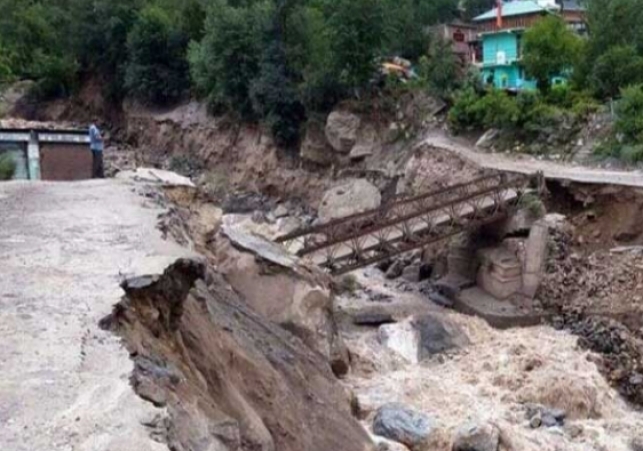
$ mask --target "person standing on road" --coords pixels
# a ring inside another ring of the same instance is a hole
[[[90,143],[90,148],[92,153],[93,165],[92,174],[93,178],[104,178],[103,157],[104,142],[102,134],[97,125],[97,119],[94,119],[89,129]]]

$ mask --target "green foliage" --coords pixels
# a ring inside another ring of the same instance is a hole
[[[148,7],[142,11],[128,36],[127,48],[129,56],[125,76],[125,86],[131,95],[144,103],[157,104],[161,105],[175,102],[179,99],[189,85],[188,66],[185,54],[187,50],[187,37],[179,30],[172,28],[170,17],[161,9],[157,7]]]
[[[616,107],[616,119],[613,134],[595,149],[595,153],[602,157],[613,157],[618,158],[627,163],[632,164],[636,164],[643,161],[643,85],[638,84],[628,87],[622,90],[621,97]]]
[[[563,118],[564,112],[559,108],[541,101],[534,104],[531,108],[523,110],[522,115],[523,122],[522,126],[525,132],[535,134],[541,133],[544,130],[555,130],[561,123]]]
[[[109,100],[116,102],[121,100],[127,93],[125,89],[125,76],[128,57],[127,38],[137,20],[138,15],[144,4],[144,0],[70,0],[72,4],[70,14],[72,18],[71,32],[73,37],[72,46],[84,72],[95,76],[104,83],[104,93]]]
[[[479,110],[476,106],[480,98],[475,90],[469,87],[458,92],[455,96],[454,103],[448,114],[448,121],[450,126],[457,132],[480,128],[481,122],[479,115]]]
[[[459,87],[462,77],[459,60],[452,50],[450,43],[440,39],[436,39],[432,41],[428,58],[424,57],[420,60],[419,69],[420,76],[427,84],[430,92],[438,96],[445,98],[449,98],[455,89]]]
[[[496,0],[464,0],[463,3],[465,14],[468,19],[471,19],[488,11],[492,9],[496,6]]]
[[[630,85],[643,82],[643,57],[639,56],[635,47],[631,45],[618,45],[608,49],[606,52],[596,59],[591,75],[590,82],[597,95],[602,98],[614,97],[618,95],[621,88]]]
[[[474,106],[474,110],[481,125],[485,128],[511,128],[516,124],[520,117],[520,113],[516,101],[503,91],[497,90],[492,90],[479,99]]]
[[[16,164],[14,160],[10,156],[6,154],[2,154],[0,157],[0,181],[12,180],[16,169]]]
[[[365,86],[374,75],[376,58],[380,53],[383,46],[382,37],[384,29],[384,16],[385,12],[382,7],[382,2],[377,0],[338,0],[334,3],[333,12],[329,19],[329,28],[330,46],[333,57],[334,72],[338,75],[340,83],[350,90],[358,89]]]
[[[617,117],[614,128],[616,133],[622,136],[621,142],[625,144],[637,144],[643,142],[643,85],[636,85],[625,88],[622,92],[622,99],[617,103],[616,113]]]
[[[599,57],[607,52],[614,46],[633,46],[640,53],[643,48],[643,8],[641,8],[640,0],[587,0],[587,17],[590,33],[588,56],[589,61],[596,61]]]
[[[566,24],[560,17],[552,15],[539,21],[524,33],[523,63],[528,74],[536,79],[539,89],[545,93],[550,89],[550,78],[569,70],[577,63],[582,51],[582,40],[568,28]]]
[[[416,0],[416,17],[418,22],[422,24],[429,25],[450,22],[459,17],[459,0]],[[404,34],[404,29],[400,31]]]
[[[269,36],[277,35],[277,39],[270,39],[264,50],[260,66],[260,75],[252,83],[250,95],[253,103],[254,109],[264,120],[278,144],[286,146],[291,146],[298,143],[301,125],[305,118],[305,109],[299,99],[296,87],[289,75],[284,45],[279,37],[282,31],[277,23]]]
[[[585,119],[591,114],[596,112],[600,109],[600,105],[591,95],[588,91],[579,91],[568,85],[553,86],[543,99],[546,103],[561,110],[567,111],[571,114],[581,119]]]
[[[528,193],[520,198],[520,206],[528,211],[532,218],[537,219],[543,217],[546,213],[546,208],[539,196],[532,193]]]
[[[643,162],[643,144],[633,144],[624,146],[620,149],[619,156],[624,162],[631,164],[635,164]]]
[[[42,97],[58,96],[68,94],[75,84],[77,67],[74,57],[68,53],[68,35],[64,32],[70,23],[62,4],[40,1],[23,2],[16,0],[0,0],[0,36],[2,40],[0,47],[0,80],[6,81],[15,78],[27,78],[36,80],[35,93]]]
[[[209,4],[205,27],[205,34],[201,43],[191,43],[189,57],[193,80],[198,91],[207,98],[213,111],[225,111],[236,112],[245,119],[252,119],[256,117],[250,96],[250,88],[254,79],[259,75],[263,33],[267,28],[271,13],[268,1],[253,4],[249,8],[231,6],[223,0],[217,0]]]

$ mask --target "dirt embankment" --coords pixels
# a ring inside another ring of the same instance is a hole
[[[351,415],[348,401],[324,359],[286,331],[268,322],[248,308],[217,274],[205,270],[202,264],[182,259],[157,278],[141,278],[128,281],[123,286],[127,294],[103,324],[124,338],[135,364],[135,370],[130,379],[137,394],[159,406],[167,406],[170,420],[150,425],[159,441],[166,443],[174,450],[210,449],[233,450],[325,451],[330,450],[361,451],[371,449],[368,437]]]
[[[568,214],[568,227],[553,231],[550,243],[550,255],[538,298],[543,308],[558,315],[553,321],[557,328],[565,328],[580,337],[579,345],[600,354],[597,364],[608,381],[628,400],[643,406],[643,193],[632,188],[550,184],[552,208]]]

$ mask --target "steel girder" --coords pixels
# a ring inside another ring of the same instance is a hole
[[[541,192],[543,185],[541,173],[536,176],[512,175],[502,173],[484,176],[471,181],[415,196],[403,198],[380,208],[299,230],[281,237],[275,241],[289,245],[297,242],[301,247],[297,255],[307,257],[333,274],[340,275],[378,262],[406,252],[438,242],[467,231],[504,219],[520,204],[523,197],[535,183],[536,191]]]

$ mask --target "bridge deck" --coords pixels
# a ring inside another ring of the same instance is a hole
[[[404,198],[380,208],[294,232],[278,239],[278,242],[290,244],[297,243],[301,249],[296,253],[327,269],[336,276],[445,239],[461,233],[506,218],[521,201],[531,179],[523,176],[510,177],[504,174],[495,174],[479,178],[468,183],[456,185],[417,196]]]

